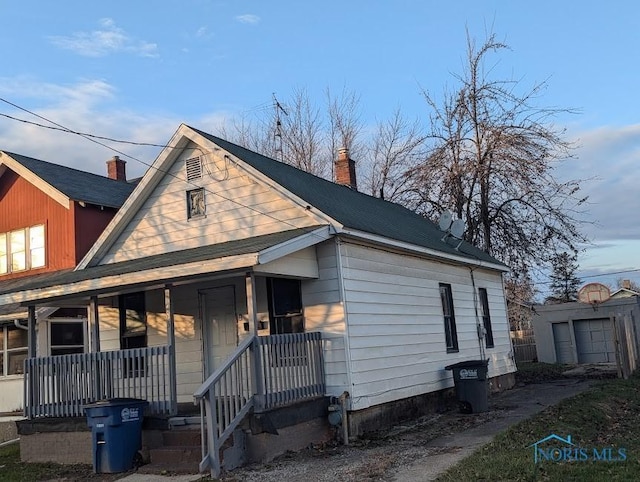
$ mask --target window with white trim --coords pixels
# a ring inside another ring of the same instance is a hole
[[[0,275],[44,267],[46,262],[45,255],[45,225],[36,225],[30,227],[19,229],[4,233],[0,233]]]
[[[49,324],[50,330],[50,347],[52,356],[79,353],[85,352],[85,323],[81,320],[51,320]]]
[[[443,312],[446,346],[447,352],[458,352],[458,340],[455,319],[453,299],[451,285],[442,283],[439,286],[440,293]]]
[[[487,292],[486,288],[479,288],[478,291],[479,292],[480,304],[482,312],[482,317],[485,334],[485,343],[487,348],[494,348],[494,341],[491,321],[489,309],[489,304]]]
[[[0,326],[0,376],[21,375],[24,373],[24,361],[28,356],[28,332],[13,325]]]

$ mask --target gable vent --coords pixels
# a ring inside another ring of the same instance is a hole
[[[202,157],[198,156],[193,158],[188,159],[185,161],[186,169],[186,173],[187,181],[191,181],[202,178],[202,167],[201,158]]]

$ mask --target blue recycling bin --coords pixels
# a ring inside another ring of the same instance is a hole
[[[125,472],[133,468],[135,458],[137,453],[141,448],[141,435],[144,409],[149,403],[144,400],[129,398],[114,398],[93,403],[83,407],[87,416],[87,423],[92,430],[93,468],[95,473],[112,473]]]

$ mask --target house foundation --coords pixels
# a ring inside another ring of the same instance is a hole
[[[440,391],[423,394],[371,407],[361,410],[349,412],[348,416],[349,436],[350,440],[355,439],[369,433],[387,429],[399,423],[416,419],[422,416],[457,408],[455,388],[449,388]],[[515,386],[515,373],[510,373],[494,377],[489,380],[489,393],[494,393],[506,390]]]

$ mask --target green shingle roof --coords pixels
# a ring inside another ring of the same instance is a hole
[[[108,207],[120,208],[135,187],[134,183],[118,181],[102,176],[59,165],[21,155],[4,151],[30,171],[68,197],[73,200]]]
[[[472,260],[505,265],[485,252],[466,242],[456,250],[457,240],[453,240],[448,243],[442,240],[444,235],[437,225],[428,219],[398,204],[368,195],[334,183],[273,159],[267,157],[197,129],[189,127],[273,180],[295,195],[348,228],[376,235],[453,255],[461,256]]]

